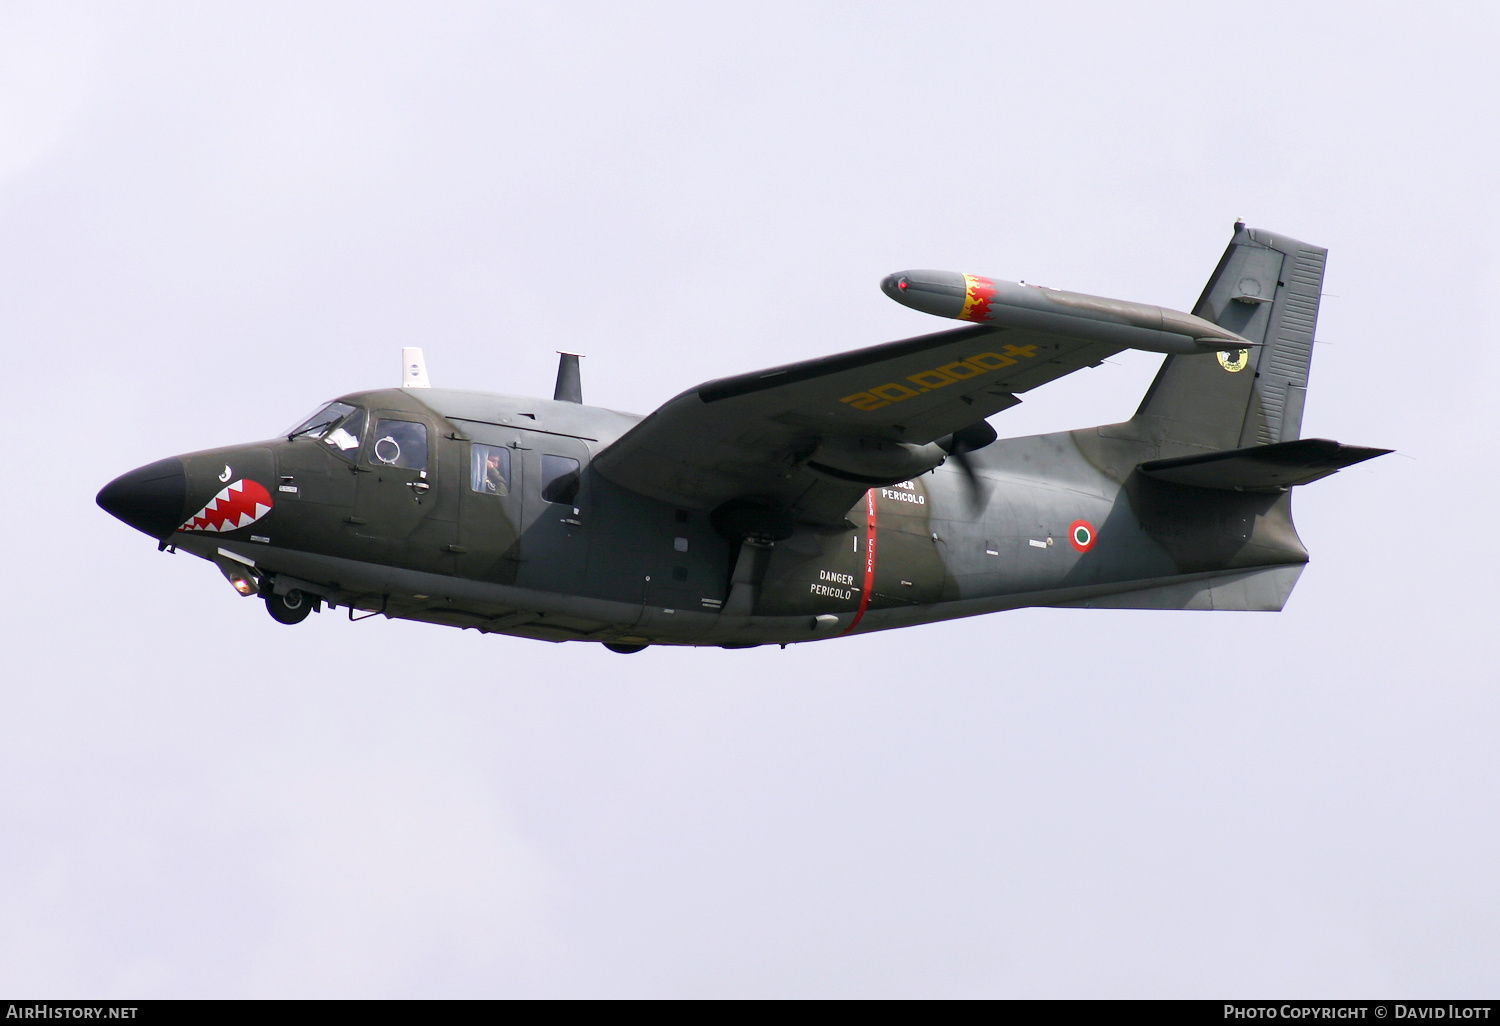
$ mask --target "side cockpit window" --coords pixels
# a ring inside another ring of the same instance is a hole
[[[418,422],[388,419],[382,419],[377,422],[371,456],[372,462],[378,465],[417,470],[426,470],[428,458],[428,439],[425,425]]]
[[[509,448],[474,443],[471,452],[471,489],[478,493],[504,495],[509,494],[511,482],[511,456]]]
[[[352,456],[359,446],[365,418],[364,411],[357,407],[341,402],[331,402],[286,434],[289,440],[300,438],[318,439],[341,452]]]

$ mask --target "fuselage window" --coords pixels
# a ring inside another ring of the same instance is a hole
[[[488,494],[505,495],[509,493],[511,480],[510,450],[505,447],[475,444],[471,453],[471,487],[473,491]]]
[[[579,485],[580,465],[578,461],[572,458],[548,455],[541,456],[542,479],[542,497],[546,502],[571,503],[576,497]]]
[[[417,422],[381,419],[376,427],[374,444],[371,451],[371,461],[378,465],[417,470],[426,470],[428,455],[427,434],[425,425]]]

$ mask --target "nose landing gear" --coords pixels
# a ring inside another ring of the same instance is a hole
[[[312,612],[317,601],[315,597],[299,590],[294,589],[282,594],[277,594],[269,590],[264,595],[267,610],[273,619],[282,624],[292,625],[302,622]]]

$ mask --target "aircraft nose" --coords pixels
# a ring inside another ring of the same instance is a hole
[[[159,540],[164,539],[182,524],[185,514],[186,478],[184,466],[180,458],[170,457],[130,471],[107,484],[97,495],[96,501],[101,508],[125,523]]]

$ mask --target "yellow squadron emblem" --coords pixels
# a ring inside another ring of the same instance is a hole
[[[1248,364],[1249,350],[1243,348],[1229,353],[1220,350],[1216,355],[1219,363],[1227,372],[1236,373],[1243,370]]]

